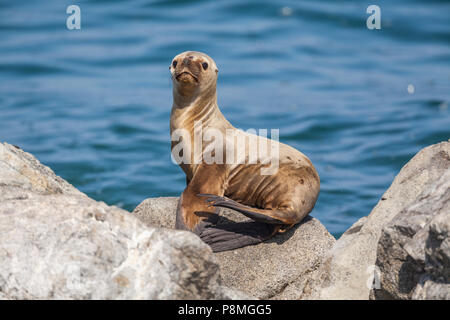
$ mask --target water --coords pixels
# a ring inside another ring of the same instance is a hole
[[[161,1],[24,1],[2,0],[0,4],[0,140],[15,144],[30,152],[61,176],[93,198],[131,210],[147,197],[178,196],[184,188],[185,180],[182,172],[170,159],[169,117],[171,105],[171,84],[168,67],[173,56],[185,50],[204,51],[214,58],[219,67],[219,105],[228,119],[238,128],[279,128],[281,141],[302,150],[313,161],[321,177],[321,194],[313,214],[337,237],[359,218],[368,214],[404,164],[421,148],[450,138],[450,3],[446,1],[375,1],[381,8],[382,30],[366,29],[367,9],[369,1],[191,1],[183,0]],[[66,7],[75,3],[81,7],[81,30],[69,31],[66,27]]]

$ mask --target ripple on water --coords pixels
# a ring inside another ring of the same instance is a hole
[[[171,83],[168,67],[174,55],[187,50],[205,51],[215,59],[219,67],[218,99],[223,113],[239,129],[280,129],[280,139],[305,153],[313,162],[321,176],[321,193],[313,214],[337,237],[359,218],[368,214],[404,164],[421,148],[450,138],[450,102],[448,1],[381,1],[382,30],[368,30],[365,25],[367,4],[351,1],[288,1],[281,3],[266,0],[257,2],[189,0],[152,1],[142,0],[115,1],[93,0],[80,2],[82,13],[82,30],[70,31],[65,28],[66,3],[59,1],[24,1],[0,2],[0,139],[19,146],[35,155],[58,174],[92,197],[131,210],[147,197],[179,195],[185,186],[184,176],[180,168],[170,161],[169,121],[171,104]],[[409,94],[408,85],[415,87]]]

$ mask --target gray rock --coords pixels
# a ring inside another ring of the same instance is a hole
[[[443,281],[435,282],[429,277],[425,275],[420,280],[413,292],[411,299],[416,300],[450,300],[450,285],[447,280],[447,282],[441,282]]]
[[[269,241],[255,246],[249,246],[231,251],[214,253],[219,265],[223,285],[241,291],[248,295],[263,299],[297,299],[302,296],[304,287],[310,276],[320,264],[323,257],[333,244],[335,240],[318,220],[308,216],[303,222],[284,234],[278,235]],[[173,228],[175,224],[175,214],[178,198],[150,198],[141,203],[133,212],[138,218],[149,226]],[[238,222],[249,220],[242,215],[232,210],[224,209],[220,211],[221,218],[219,224],[230,220]]]
[[[40,194],[62,194],[83,195],[78,190],[61,178],[55,175],[52,170],[47,167],[42,165],[39,161],[30,154],[22,151],[20,148],[5,143],[0,145],[0,187],[3,187],[0,196],[0,201],[2,202],[15,197],[20,197],[21,193],[25,194],[29,191]]]
[[[246,296],[222,286],[218,272],[219,268],[209,247],[189,232],[148,227],[126,211],[91,199],[57,176],[48,168],[40,164],[33,156],[6,143],[0,145],[0,299],[204,299],[245,298]]]
[[[160,227],[173,229],[175,225],[175,214],[177,207],[178,201],[178,197],[159,197],[157,198],[149,198],[145,200],[134,209],[132,213],[134,215],[148,226],[155,227]]]
[[[429,225],[429,235],[427,245],[425,250],[426,256],[426,260],[425,271],[435,278],[440,278],[441,276],[448,281],[450,278],[450,210],[444,211],[435,216]],[[447,189],[447,204],[447,209],[449,204],[448,196],[450,189]]]
[[[450,142],[443,142],[423,149],[410,160],[401,170],[390,187],[384,194],[369,216],[360,219],[350,228],[345,232],[330,251],[319,269],[306,286],[303,298],[308,299],[368,299],[373,286],[378,284],[380,274],[376,266],[378,242],[384,227],[401,212],[415,202],[425,190],[429,189],[450,168]],[[414,274],[411,269],[409,275]]]
[[[376,264],[380,271],[381,288],[374,290],[374,299],[450,299],[450,240],[449,236],[450,222],[450,167],[436,183],[432,185],[419,196],[416,202],[401,212],[389,223],[383,228],[378,247]]]

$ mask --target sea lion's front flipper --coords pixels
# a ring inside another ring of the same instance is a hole
[[[198,194],[198,196],[204,197],[206,202],[211,206],[216,207],[222,207],[231,209],[235,210],[252,219],[256,221],[271,224],[286,224],[290,225],[297,222],[295,220],[295,216],[291,212],[278,210],[260,209],[251,207],[244,205],[226,197],[209,194]]]
[[[175,228],[179,230],[185,230],[194,231],[194,229],[202,220],[207,221],[210,223],[214,223],[218,218],[215,208],[209,207],[200,197],[196,196],[194,192],[192,192],[188,186],[185,190],[181,195],[177,205],[176,215]]]
[[[236,249],[246,246],[258,244],[270,238],[275,234],[276,234],[280,226],[276,226],[268,224],[256,222],[232,223],[217,225],[208,221],[203,221],[198,224],[194,230],[194,233],[198,235],[203,241],[209,245],[214,252],[218,252]]]
[[[176,229],[188,230],[193,231],[200,222],[204,220],[208,220],[211,217],[217,217],[216,212],[216,208],[210,206],[205,202],[203,197],[199,197],[198,194],[204,192],[212,192],[218,194],[223,194],[223,189],[225,172],[217,165],[209,165],[203,164],[198,167],[196,172],[181,195],[179,200],[176,215]]]

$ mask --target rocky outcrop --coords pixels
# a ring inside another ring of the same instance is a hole
[[[399,264],[392,268],[387,265],[391,261],[386,254],[386,264],[382,267],[382,260],[376,267],[377,255],[377,247],[380,252],[385,249],[392,253],[388,247],[395,244],[401,247],[401,243],[396,239],[389,243],[388,233],[379,245],[380,238],[389,223],[404,223],[405,228],[411,228],[410,223],[417,225],[409,236],[417,235],[416,240],[421,246],[428,241],[433,242],[435,246],[441,248],[429,257],[428,261],[440,261],[442,268],[448,270],[449,266],[445,258],[431,258],[440,254],[448,244],[448,238],[445,234],[448,230],[445,224],[438,224],[428,231],[429,235],[419,234],[419,230],[424,227],[421,222],[410,221],[408,217],[401,218],[415,202],[433,189],[436,182],[450,170],[450,142],[443,142],[424,149],[412,158],[402,169],[369,216],[360,219],[342,235],[328,254],[323,263],[311,278],[306,286],[302,299],[368,299],[372,288],[379,285],[379,278],[383,277],[381,286],[393,285],[392,289],[385,288],[386,292],[395,292],[394,286],[398,286],[398,277],[395,273],[399,270]],[[427,283],[426,277],[416,279],[416,269],[405,269],[403,277],[413,277],[412,282],[419,280],[424,284],[416,290],[415,297],[419,297],[420,292],[430,292],[435,290],[437,277],[431,278]],[[437,221],[448,221],[448,209],[445,216],[436,216]],[[421,211],[417,217],[418,221],[424,220],[427,214]],[[431,211],[434,203],[430,201],[427,205]],[[412,241],[408,250],[413,251],[414,246]],[[423,259],[423,249],[420,254]],[[403,250],[401,256],[405,258]],[[443,200],[446,196],[442,193]],[[409,259],[415,259],[408,255]],[[412,266],[411,263],[404,266]],[[438,195],[433,193],[433,197]],[[399,298],[404,296],[394,296]]]
[[[309,217],[289,231],[261,244],[213,254],[208,246],[190,232],[170,230],[174,225],[178,198],[154,198],[145,200],[131,213],[89,198],[41,164],[31,155],[11,145],[0,143],[0,299],[235,299],[258,298],[285,299],[410,299],[450,299],[450,142],[444,142],[423,149],[405,165],[369,216],[360,219],[336,242],[318,220]],[[232,220],[237,222],[246,221],[245,216],[230,210],[221,210],[219,224]]]
[[[221,286],[218,265],[209,247],[192,233],[148,227],[126,211],[91,199],[57,176],[48,168],[42,165],[31,155],[6,143],[0,145],[0,299],[189,299],[244,298],[245,296]]]
[[[449,235],[450,227],[450,170],[447,170],[438,181],[423,192],[413,204],[401,212],[389,223],[383,229],[378,245],[376,265],[378,269],[380,278],[380,287],[373,290],[373,298],[378,299],[450,299],[450,239]]]
[[[303,222],[284,234],[278,235],[269,241],[258,245],[246,247],[231,251],[214,253],[219,266],[223,284],[228,287],[233,288],[255,297],[263,299],[297,299],[301,297],[306,283],[310,277],[320,265],[323,258],[327,252],[333,245],[335,240],[318,220],[308,216]],[[175,214],[178,198],[150,198],[141,203],[132,213],[149,226],[173,228],[175,224]],[[244,216],[231,210],[221,210],[219,224],[230,220],[240,222],[248,220]]]

